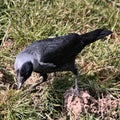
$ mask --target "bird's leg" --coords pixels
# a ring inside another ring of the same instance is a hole
[[[78,91],[78,75],[75,75],[75,91]]]
[[[36,90],[36,87],[43,83],[43,82],[47,81],[48,75],[46,74],[41,74],[41,75],[43,78],[43,80],[37,83],[32,86],[31,86],[29,90],[32,91]]]
[[[43,79],[41,83],[46,82],[48,77],[48,75],[46,74],[42,74],[40,75],[44,78]]]
[[[75,83],[75,87],[73,93],[74,91],[74,95],[77,95],[79,91],[78,84],[78,73],[76,68],[75,67],[74,71],[72,71],[74,75]]]
[[[75,84],[74,82],[75,86],[75,89],[74,87],[73,92],[74,96],[78,95],[79,91],[78,84],[78,75],[75,74],[74,77],[75,81],[74,79]]]
[[[47,74],[39,74],[43,77],[42,81],[41,81],[36,84],[36,87],[44,82],[48,81],[47,80],[48,76]]]

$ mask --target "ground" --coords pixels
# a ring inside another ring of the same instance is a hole
[[[56,0],[54,1],[50,0],[46,1],[47,0],[37,1],[27,0],[19,1],[7,0],[0,2],[0,10],[1,8],[0,17],[0,70],[0,120],[67,120],[65,119],[93,120],[97,119],[102,120],[119,120],[120,116],[120,100],[119,102],[120,94],[120,29],[119,31],[120,25],[120,7],[119,0],[114,1],[106,0],[102,1],[94,0],[88,0],[82,1],[78,0],[74,1],[71,0],[67,1]],[[74,86],[74,77],[71,72],[54,73],[50,74],[47,82],[40,85],[35,90],[29,91],[32,85],[42,79],[38,74],[34,73],[32,75],[26,82],[21,90],[17,90],[17,80],[15,72],[13,67],[16,55],[26,46],[32,42],[38,40],[45,38],[58,36],[63,35],[70,33],[76,33],[80,34],[88,32],[98,28],[106,28],[113,31],[112,35],[102,40],[92,44],[88,46],[77,56],[76,63],[79,73],[79,94],[76,96],[71,96],[71,92]]]

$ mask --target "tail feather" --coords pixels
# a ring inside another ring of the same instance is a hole
[[[110,35],[112,32],[112,31],[105,29],[97,29],[95,30],[90,32],[82,35],[81,36],[84,44],[87,45],[96,41],[105,37],[106,36]]]

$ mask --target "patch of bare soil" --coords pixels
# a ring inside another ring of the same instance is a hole
[[[78,120],[79,118],[79,116],[85,116],[87,114],[92,114],[97,118],[99,117],[100,119],[105,120],[117,120],[119,116],[118,110],[119,100],[116,98],[109,94],[105,95],[102,95],[102,97],[97,99],[91,96],[90,93],[86,90],[79,90],[79,93],[75,96],[73,96],[73,89],[69,89],[71,90],[67,90],[64,95],[64,105],[65,109],[67,112],[67,116],[72,116],[73,118],[73,120]]]
[[[0,48],[5,50],[9,47],[12,47],[14,43],[12,39],[9,38],[7,39],[3,42],[1,47]],[[1,42],[2,42],[2,41],[1,40]]]

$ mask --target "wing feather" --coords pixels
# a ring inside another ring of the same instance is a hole
[[[71,61],[71,59],[75,59],[76,52],[75,50],[80,42],[79,39],[79,35],[74,33],[72,34],[71,34],[64,36],[51,39],[43,41],[46,47],[45,48],[43,53],[41,57],[41,61],[44,62],[53,63],[57,65],[60,65],[67,62]]]

